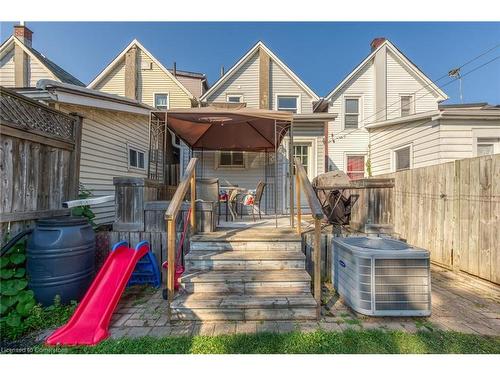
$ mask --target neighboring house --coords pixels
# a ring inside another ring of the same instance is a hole
[[[404,118],[383,121],[372,124],[366,126],[370,134],[371,152],[371,168],[374,175],[443,163],[465,158],[500,153],[500,106],[491,106],[484,103],[476,104],[450,105],[440,105],[438,109],[408,116]]]
[[[311,179],[325,171],[326,152],[325,138],[328,121],[336,116],[326,113],[313,113],[313,104],[320,99],[312,90],[263,43],[259,41],[200,98],[205,105],[221,106],[235,106],[242,105],[253,108],[289,111],[294,112],[294,155],[301,158]],[[254,152],[203,152],[201,173],[205,177],[219,177],[221,185],[236,185],[254,190],[259,180],[266,180],[269,185],[274,181],[269,177],[274,173],[269,166],[270,155],[263,152],[255,153]],[[282,178],[282,186],[278,187],[278,209],[285,212],[288,208],[287,185],[288,162],[283,159],[278,172]],[[288,155],[288,137],[283,142],[285,150],[281,155]],[[185,164],[190,153],[184,152]],[[266,192],[271,196],[271,186],[267,187]],[[275,207],[273,203],[268,203],[267,208]]]
[[[126,98],[74,85],[47,80],[40,80],[36,89],[21,89],[17,91],[27,96],[44,102],[64,112],[76,114],[82,117],[82,133],[80,171],[80,182],[96,196],[109,195],[114,195],[113,176],[147,177],[147,171],[149,140],[149,121],[150,111],[155,109],[133,99]],[[91,207],[96,215],[96,224],[113,223],[115,212],[114,202]]]
[[[134,39],[125,49],[121,51],[115,59],[108,64],[105,68],[88,86],[89,88],[134,99],[161,110],[165,110],[173,108],[190,108],[198,105],[198,98],[207,90],[207,81],[204,74],[181,71],[175,69],[168,69],[159,61],[138,41]],[[180,149],[180,144],[178,140],[171,142],[171,135],[167,134],[166,165],[171,170],[167,173],[168,177],[167,185],[176,185],[179,179]]]
[[[40,79],[48,79],[80,86],[85,86],[82,82],[43,55],[32,47],[32,37],[33,33],[30,29],[23,25],[16,25],[12,36],[7,39],[0,47],[0,85],[6,87],[14,87],[18,88],[29,87],[35,87],[37,83]]]
[[[131,98],[160,109],[177,108],[189,108],[197,105],[197,97],[206,90],[206,77],[202,74],[179,71],[175,69],[168,69],[159,61],[138,41],[134,39],[125,49],[120,52],[88,86],[89,88]]]
[[[339,114],[337,118],[330,123],[328,131],[329,135],[329,170],[339,169],[348,173],[351,178],[359,178],[367,175],[366,170],[366,162],[369,157],[369,134],[366,126],[372,123],[392,120],[430,111],[437,111],[440,102],[447,99],[446,94],[442,91],[412,62],[388,40],[381,38],[375,38],[371,44],[371,53],[336,87],[325,97],[324,102],[317,105],[316,111],[324,110],[327,104],[327,112]],[[375,152],[375,146],[371,145],[371,153]]]

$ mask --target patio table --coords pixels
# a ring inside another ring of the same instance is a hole
[[[226,199],[224,200],[226,204],[225,217],[227,223],[228,219],[228,213],[229,211],[234,222],[236,218],[236,214],[233,211],[229,203],[229,197],[231,196],[231,192],[235,190],[239,192],[246,192],[249,190],[246,188],[244,188],[236,186],[221,186],[220,188],[220,192],[224,191],[225,193],[226,191]]]

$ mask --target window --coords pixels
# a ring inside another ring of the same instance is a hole
[[[239,94],[228,94],[226,99],[228,103],[243,103],[243,95]]]
[[[491,155],[495,153],[500,152],[500,139],[498,138],[477,138],[477,156]]]
[[[244,153],[239,151],[221,151],[218,155],[218,163],[217,167],[224,168],[245,168],[245,162]]]
[[[145,154],[144,152],[130,146],[128,146],[128,155],[129,167],[141,169],[145,169]]]
[[[365,172],[365,157],[362,155],[348,155],[347,158],[347,173],[348,177],[352,180],[356,180],[364,177]]]
[[[359,118],[359,99],[355,98],[349,98],[345,100],[345,117],[344,128],[358,128]]]
[[[305,145],[294,145],[294,153],[293,151],[294,158],[298,158],[303,166],[306,173],[309,175],[309,146]]]
[[[413,114],[413,96],[409,95],[402,95],[401,98],[401,117],[409,116],[409,115]]]
[[[164,93],[160,93],[158,94],[154,94],[155,103],[155,107],[160,110],[166,110],[170,107],[169,106],[168,94]]]
[[[277,110],[284,111],[286,111],[294,113],[298,113],[298,96],[294,96],[278,95],[277,98]]]
[[[394,151],[394,170],[397,171],[409,169],[411,168],[411,145],[407,145],[402,147],[395,150]]]

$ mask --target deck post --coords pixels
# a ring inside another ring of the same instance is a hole
[[[301,206],[300,202],[301,188],[300,178],[299,174],[297,170],[295,170],[295,187],[297,206],[297,232],[300,236],[301,234]]]
[[[294,227],[295,223],[294,224],[295,219],[294,200],[294,195],[293,164],[294,149],[293,130],[293,120],[290,124],[289,137],[289,186],[290,216],[290,223],[292,228]]]
[[[314,297],[316,300],[318,308],[318,318],[320,317],[321,307],[321,220],[316,218],[314,220],[314,245],[313,254],[314,292]]]
[[[168,321],[171,321],[171,307],[173,300],[175,291],[174,287],[175,277],[175,244],[176,240],[175,229],[175,224],[176,220],[175,217],[167,220],[167,248],[168,252],[167,257],[168,264],[167,273],[167,280],[168,302]]]
[[[190,201],[191,207],[191,214],[190,219],[191,229],[191,233],[194,234],[196,233],[196,214],[195,210],[196,202],[196,172],[194,169],[193,172],[190,183],[191,185],[191,198],[190,196],[191,202]]]

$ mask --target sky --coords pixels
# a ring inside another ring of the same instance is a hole
[[[473,22],[469,23],[445,22],[436,23],[356,22],[296,22],[292,23],[274,22],[94,22],[27,22],[28,27],[33,31],[33,47],[87,84],[136,37],[165,67],[172,67],[175,60],[178,69],[205,73],[211,85],[220,77],[221,66],[228,70],[260,39],[310,87],[321,97],[326,95],[370,53],[370,41],[376,37],[387,37],[429,77],[437,82],[449,96],[447,103],[460,103],[458,82],[453,82],[447,77],[439,79],[451,69],[459,66],[493,47],[497,48],[462,69],[462,75],[500,55],[500,23]],[[500,57],[462,79],[464,103],[487,102],[500,105]],[[0,38],[2,42],[11,35],[13,22],[0,22]]]

